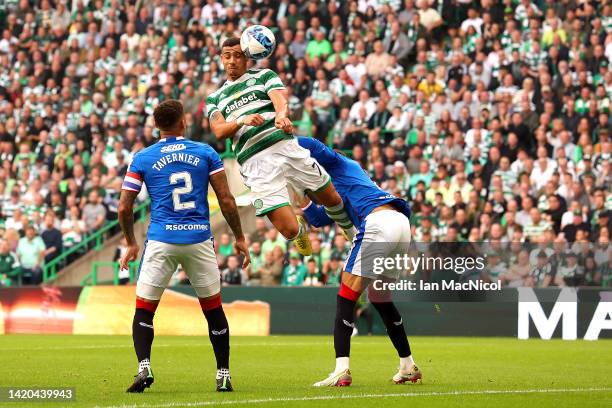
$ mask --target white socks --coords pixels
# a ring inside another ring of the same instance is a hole
[[[295,237],[291,238],[287,238],[287,240],[292,241],[293,241],[296,239],[303,233],[305,228],[303,224],[299,222],[298,223],[298,232]]]
[[[407,357],[400,357],[400,370],[405,371],[406,371],[412,368],[415,364],[412,355],[411,355]]]
[[[216,379],[220,379],[224,377],[225,376],[230,376],[230,374],[229,369],[225,368],[220,368],[222,369],[217,369],[216,378]]]
[[[336,367],[334,371],[336,373],[349,369],[349,357],[337,357],[336,360]],[[400,358],[400,370],[405,371],[411,370],[415,363],[411,354],[410,356],[406,357]]]
[[[349,369],[349,357],[340,357],[336,358],[336,364],[335,373]]]
[[[143,359],[139,364],[139,371],[137,372],[142,372],[145,368],[149,369],[150,367],[150,360],[148,359]]]

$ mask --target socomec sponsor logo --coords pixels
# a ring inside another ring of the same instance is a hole
[[[164,228],[168,231],[207,231],[209,228],[209,226],[205,224],[166,224]]]

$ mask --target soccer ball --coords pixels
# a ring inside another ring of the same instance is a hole
[[[241,49],[245,53],[247,57],[256,60],[264,59],[270,56],[275,49],[276,43],[274,35],[271,30],[264,26],[260,25],[254,25],[248,27],[242,34],[240,40]]]

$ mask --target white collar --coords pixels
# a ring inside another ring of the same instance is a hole
[[[165,137],[160,139],[161,142],[166,142],[168,141],[181,140],[185,138],[182,136],[167,136]]]

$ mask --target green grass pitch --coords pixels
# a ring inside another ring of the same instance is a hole
[[[73,402],[0,404],[9,407],[82,407],[149,407],[166,408],[228,405],[232,407],[250,405],[264,408],[297,407],[447,407],[587,407],[612,405],[612,341],[521,340],[492,338],[411,337],[412,354],[424,373],[423,383],[398,385],[390,383],[399,361],[387,337],[357,337],[353,339],[351,368],[353,373],[353,386],[346,388],[314,389],[311,384],[323,378],[333,369],[334,359],[331,336],[232,337],[231,342],[231,368],[235,393],[218,394],[214,390],[214,359],[208,337],[157,337],[153,345],[152,362],[156,381],[144,394],[132,395],[124,393],[138,367],[129,336],[37,336],[11,335],[0,337],[0,386],[75,387],[77,401]]]

